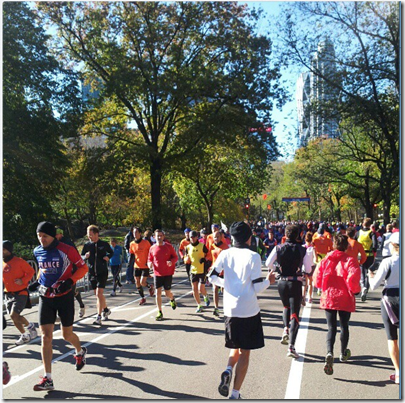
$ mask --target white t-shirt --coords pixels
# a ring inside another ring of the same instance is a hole
[[[306,248],[306,253],[303,259],[303,271],[307,272],[305,273],[310,273],[312,270],[312,266],[316,265],[315,264],[314,261],[315,251],[314,253],[314,248],[313,246],[309,246],[307,247]]]
[[[224,278],[222,279],[217,276],[213,276],[209,277],[209,281],[214,284],[224,288],[223,301],[224,311],[224,315],[228,317],[236,317],[245,318],[257,315],[260,311],[259,305],[257,299],[257,294],[267,288],[270,284],[269,280],[261,278],[261,258],[259,254],[247,248],[240,248],[234,247],[221,252],[214,264],[214,269],[219,273],[224,269]]]
[[[375,290],[384,280],[384,288],[400,288],[400,260],[398,254],[395,254],[390,257],[386,258],[382,260],[376,273],[373,278],[369,277],[370,285],[371,290]],[[389,278],[385,279],[388,273],[390,267],[391,271]]]

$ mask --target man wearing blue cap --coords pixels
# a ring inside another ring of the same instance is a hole
[[[180,256],[183,260],[183,263],[185,263],[186,270],[189,281],[190,283],[190,271],[191,265],[190,263],[186,263],[185,258],[186,247],[190,244],[190,234],[191,230],[187,227],[184,231],[185,237],[180,243],[179,248],[179,252]]]

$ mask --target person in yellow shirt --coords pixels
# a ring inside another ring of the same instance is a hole
[[[187,260],[190,263],[191,267],[190,271],[191,275],[191,279],[193,294],[195,300],[197,304],[197,308],[196,313],[200,313],[204,311],[201,304],[200,296],[200,292],[203,295],[206,308],[210,305],[210,301],[205,287],[206,275],[204,268],[205,261],[205,257],[208,253],[208,249],[204,243],[199,242],[198,237],[198,232],[193,230],[190,234],[190,238],[191,242],[186,248]]]

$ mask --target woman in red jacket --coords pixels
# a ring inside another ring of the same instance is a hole
[[[325,361],[324,371],[328,375],[333,375],[333,351],[337,330],[337,314],[339,313],[340,326],[341,330],[340,334],[341,348],[340,361],[345,362],[350,358],[351,352],[347,347],[349,339],[349,321],[351,313],[355,311],[355,295],[361,291],[360,283],[361,271],[357,260],[349,256],[345,253],[349,244],[347,235],[337,234],[334,239],[334,250],[324,258],[316,269],[314,275],[314,285],[318,288],[322,288],[322,293],[320,301],[320,308],[325,310],[328,327],[327,340],[327,353]]]

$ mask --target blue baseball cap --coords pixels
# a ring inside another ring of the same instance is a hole
[[[184,230],[184,233],[188,233],[191,232],[191,229],[187,228]]]

